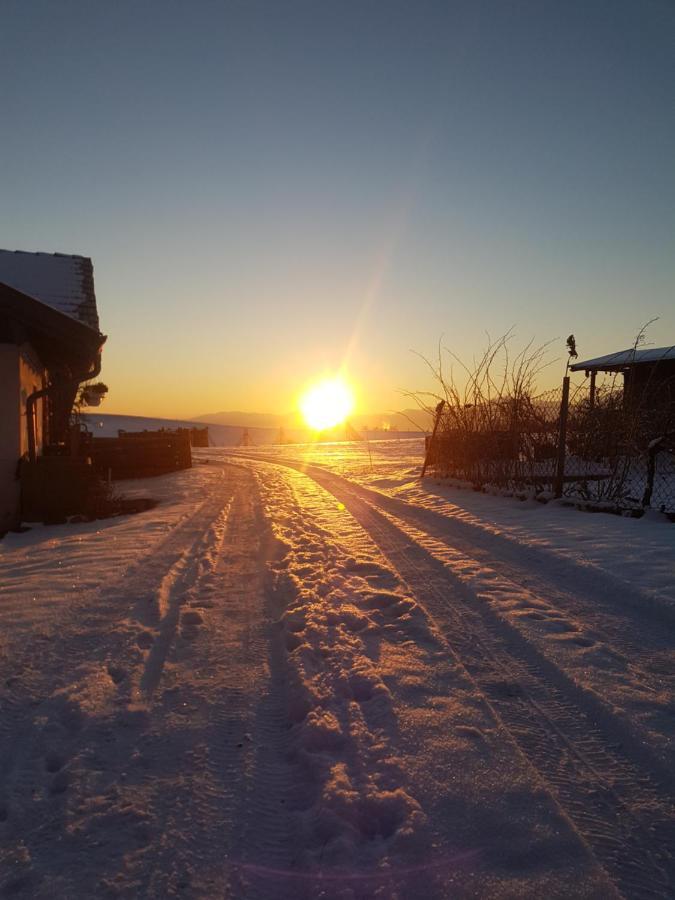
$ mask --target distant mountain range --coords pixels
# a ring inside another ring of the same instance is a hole
[[[215,422],[208,416],[195,420],[166,419],[101,413],[97,410],[82,416],[82,421],[96,437],[116,437],[120,430],[128,432],[152,431],[191,427],[208,427],[210,446],[238,446],[245,440],[253,446],[278,443],[314,441],[318,436],[306,427],[297,427],[292,424],[294,417],[228,412],[217,414],[230,421]],[[393,438],[421,438],[421,432],[413,427],[402,412],[396,416],[382,417],[355,417],[349,426],[339,426],[322,434],[320,439],[333,441],[356,440],[363,438],[370,440],[387,440]]]
[[[193,417],[189,421],[230,426],[271,428],[300,428],[305,427],[298,413],[281,414],[267,413],[254,413],[238,411],[222,411]],[[432,424],[430,415],[420,409],[407,409],[400,412],[356,415],[350,418],[350,422],[357,428],[372,430],[388,430],[392,428],[400,431],[429,430]]]

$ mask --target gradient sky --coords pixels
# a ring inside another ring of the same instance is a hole
[[[649,337],[657,345],[675,343],[675,3],[665,0],[437,2],[380,0],[95,2],[0,0],[3,51],[0,57],[0,247],[81,253],[92,257],[102,329],[109,335],[102,376],[111,389],[104,411],[184,417],[226,409],[287,411],[304,381],[347,360],[365,412],[409,406],[397,392],[429,386],[424,367],[410,349],[433,355],[439,337],[466,358],[482,348],[485,330],[496,336],[514,324],[520,339],[550,340],[575,332],[582,358],[626,347],[643,321],[660,316]]]

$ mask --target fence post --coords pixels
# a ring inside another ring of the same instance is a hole
[[[672,438],[672,434],[665,434],[658,438],[651,441],[648,448],[647,465],[647,476],[645,489],[642,499],[642,504],[643,508],[651,505],[656,469],[656,458],[658,453],[662,451],[668,438]]]
[[[642,507],[650,507],[656,467],[656,456],[660,449],[660,445],[663,439],[659,438],[651,443],[648,450],[647,465],[647,476],[645,490],[642,499]]]
[[[563,378],[563,386],[559,420],[559,429],[557,455],[556,475],[554,481],[554,496],[558,498],[562,497],[565,468],[566,442],[570,379],[568,375]]]
[[[431,454],[437,430],[440,422],[441,414],[445,405],[445,401],[442,400],[436,405],[434,426],[432,433],[426,452],[421,474],[421,478],[424,477]]]
[[[590,377],[590,384],[589,403],[590,409],[595,409],[596,391],[596,378],[597,372],[593,370]]]

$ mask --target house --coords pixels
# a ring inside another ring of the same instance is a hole
[[[0,535],[20,520],[19,460],[27,459],[34,464],[43,457],[68,453],[71,411],[81,384],[98,375],[101,365],[101,350],[106,338],[99,329],[91,259],[82,256],[0,250]]]
[[[591,379],[591,406],[595,401],[595,385],[598,372],[620,374],[623,379],[624,402],[639,404],[645,408],[665,403],[675,403],[675,346],[658,348],[632,348],[585,361],[576,362],[570,366],[570,371],[584,371]]]

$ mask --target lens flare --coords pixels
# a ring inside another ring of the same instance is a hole
[[[301,412],[308,426],[317,431],[321,431],[331,428],[344,422],[354,408],[354,400],[352,392],[347,383],[340,376],[323,379],[309,388],[302,397],[299,404]]]

